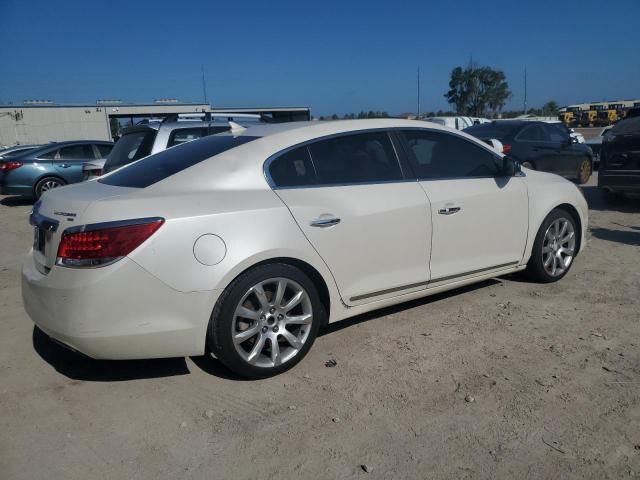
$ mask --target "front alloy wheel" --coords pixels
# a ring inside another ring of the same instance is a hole
[[[281,373],[292,367],[304,357],[315,340],[319,327],[324,321],[326,315],[314,283],[299,269],[290,265],[277,263],[258,266],[241,275],[231,283],[218,300],[210,321],[208,336],[208,346],[219,360],[236,373],[246,378],[264,378]]]
[[[590,178],[592,173],[591,168],[591,162],[588,160],[583,160],[580,165],[577,175],[577,182],[580,184],[584,184],[588,182]]]
[[[558,277],[562,276],[571,264],[575,253],[575,231],[571,222],[566,218],[558,218],[546,229],[542,250],[542,257],[545,270],[551,277]]]
[[[534,242],[531,257],[527,266],[527,272],[532,279],[545,283],[554,282],[564,277],[572,265],[578,248],[578,240],[576,236],[579,232],[573,216],[563,209],[556,209],[551,212],[543,222],[539,229]]]

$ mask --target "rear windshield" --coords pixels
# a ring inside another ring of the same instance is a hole
[[[515,125],[508,123],[497,122],[493,123],[480,124],[472,126],[465,129],[463,131],[478,138],[492,138],[500,140],[505,138],[520,127],[520,125]]]
[[[128,164],[147,156],[151,153],[157,131],[153,129],[145,129],[125,134],[118,140],[108,156],[104,168],[104,174]]]
[[[4,157],[2,158],[7,158],[16,156],[21,155],[35,149],[37,147],[25,147],[27,148],[18,149],[14,150],[4,153],[0,150],[0,156]]]
[[[209,158],[251,141],[260,138],[253,136],[212,136],[182,144],[153,155],[99,180],[103,184],[125,187],[145,188]]]

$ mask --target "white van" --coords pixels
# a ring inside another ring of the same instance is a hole
[[[456,129],[457,130],[462,130],[473,125],[474,123],[471,117],[463,116],[443,116],[439,117],[429,117],[422,119],[425,121],[434,123]]]

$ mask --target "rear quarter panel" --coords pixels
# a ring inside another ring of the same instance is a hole
[[[143,191],[135,196],[135,202],[131,202],[129,197],[116,197],[91,204],[83,216],[83,223],[90,223],[119,215],[123,218],[139,218],[159,216],[165,218],[165,224],[146,242],[128,257],[172,288],[181,292],[212,291],[212,299],[217,298],[220,290],[226,288],[233,279],[250,267],[265,260],[286,257],[303,261],[315,268],[324,278],[330,293],[332,305],[339,305],[340,301],[335,283],[329,270],[301,232],[285,205],[270,189],[244,190],[175,193],[169,198],[156,196]],[[226,248],[226,254],[220,262],[214,265],[204,265],[197,260],[194,254],[195,240],[206,234],[214,234],[222,239]]]

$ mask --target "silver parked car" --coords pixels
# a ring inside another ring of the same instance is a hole
[[[189,116],[173,116],[160,121],[151,121],[135,125],[124,130],[110,155],[105,159],[99,159],[85,163],[83,167],[83,180],[90,180],[145,157],[163,151],[168,148],[211,135],[228,131],[232,129],[232,120],[249,120],[257,121],[264,120],[260,115],[244,114],[229,115],[207,114],[200,119],[195,118],[190,113]]]

